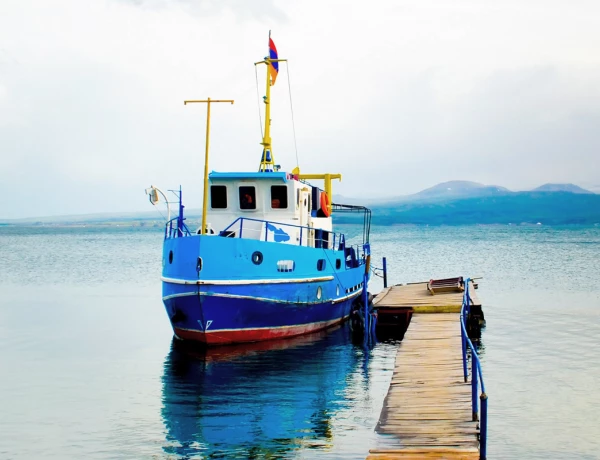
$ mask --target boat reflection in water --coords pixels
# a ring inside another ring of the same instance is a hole
[[[345,392],[351,373],[356,371],[362,352],[353,346],[348,328],[343,326],[336,329],[281,341],[274,341],[216,348],[195,349],[175,339],[164,364],[162,417],[167,431],[167,441],[164,450],[167,454],[184,457],[254,458],[279,457],[298,449],[327,449],[332,443],[331,418],[339,411],[352,405]]]

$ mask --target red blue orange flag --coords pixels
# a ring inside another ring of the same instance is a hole
[[[279,66],[279,62],[270,62],[269,69],[272,81],[271,85],[274,85],[278,74]],[[269,58],[272,60],[277,60],[278,58],[277,50],[274,43],[269,36]]]

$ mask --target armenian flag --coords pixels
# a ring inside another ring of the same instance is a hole
[[[270,75],[272,80],[271,85],[274,85],[278,74],[279,68],[279,62],[271,62],[269,66]],[[269,58],[272,60],[278,60],[278,55],[277,50],[274,43],[269,36]]]

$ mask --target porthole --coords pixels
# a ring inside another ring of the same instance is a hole
[[[320,271],[321,271],[325,270],[326,264],[326,263],[325,259],[319,259],[317,262],[317,270]]]
[[[169,253],[169,264],[172,264],[173,258],[173,253],[172,249]]]
[[[336,259],[336,269],[338,269],[338,271],[341,267],[341,259]]]
[[[252,262],[256,265],[260,265],[262,263],[263,259],[263,254],[260,252],[259,251],[255,251],[252,255],[251,260],[252,258]]]
[[[339,296],[340,290],[339,285],[337,285],[336,288],[336,296]]]
[[[322,295],[322,289],[320,285],[317,290],[317,299],[321,299]]]
[[[203,262],[202,258],[200,257],[198,257],[197,260],[196,270],[198,273],[202,270]]]

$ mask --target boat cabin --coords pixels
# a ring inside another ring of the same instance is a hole
[[[208,234],[286,243],[305,246],[322,247],[329,247],[329,234],[332,230],[332,220],[326,209],[322,209],[322,190],[300,180],[292,173],[278,172],[227,172],[223,173],[213,172],[209,175],[209,203],[207,217],[207,228]]]

